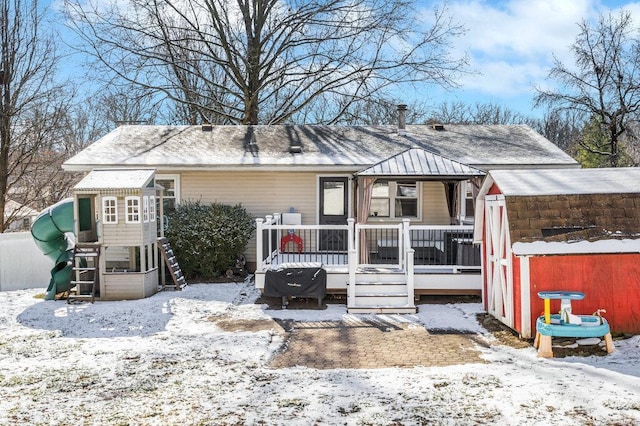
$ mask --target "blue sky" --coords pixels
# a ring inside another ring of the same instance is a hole
[[[433,107],[445,102],[462,102],[472,105],[476,103],[494,103],[529,116],[540,116],[544,112],[540,109],[533,109],[534,86],[543,86],[550,83],[546,78],[555,55],[566,63],[572,63],[572,56],[569,49],[578,33],[578,23],[584,19],[595,20],[599,13],[611,11],[615,12],[623,8],[631,11],[636,25],[640,28],[640,1],[618,0],[448,0],[449,15],[467,29],[466,35],[454,40],[454,53],[460,55],[467,51],[470,59],[470,69],[476,72],[462,76],[458,81],[461,88],[446,90],[431,85],[426,91],[414,91],[411,95]],[[444,0],[416,0],[418,7],[424,8],[424,14],[430,14],[434,5],[442,5]],[[44,1],[55,8],[60,7],[61,0]],[[398,102],[410,101],[410,98],[397,98]],[[67,70],[68,74],[73,74],[73,70]]]
[[[533,109],[534,86],[550,84],[546,79],[553,60],[554,54],[565,63],[572,63],[573,59],[569,49],[578,33],[577,23],[585,19],[595,19],[600,12],[617,11],[622,8],[630,10],[636,25],[640,25],[640,2],[607,0],[450,0],[448,5],[451,16],[468,29],[466,35],[455,41],[455,50],[459,52],[465,51],[469,54],[471,66],[478,74],[463,76],[459,81],[461,88],[449,91],[433,88],[424,100],[435,106],[445,101],[460,101],[470,104],[491,102],[531,116],[540,116],[542,111]],[[421,0],[422,5],[428,8],[439,3],[431,0]]]

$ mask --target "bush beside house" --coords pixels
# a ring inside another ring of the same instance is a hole
[[[203,204],[198,201],[181,202],[174,211],[168,214],[169,224],[166,235],[170,242],[178,259],[185,276],[190,279],[210,279],[218,277],[235,264],[236,259],[245,249],[255,230],[255,221],[240,204],[233,206],[217,203]]]

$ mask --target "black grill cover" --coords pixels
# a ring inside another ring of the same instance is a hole
[[[288,268],[286,269],[266,272],[264,289],[263,294],[268,297],[283,297],[287,296],[310,297],[321,299],[325,298],[326,290],[326,271],[321,268]]]

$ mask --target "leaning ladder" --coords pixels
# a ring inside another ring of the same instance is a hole
[[[67,303],[78,301],[90,301],[92,304],[95,300],[96,288],[99,283],[99,267],[100,245],[97,243],[75,243],[72,270],[72,279],[70,283],[70,288],[67,299]]]
[[[187,284],[176,257],[170,244],[166,237],[158,237],[159,248],[165,261],[172,278],[174,285],[166,284],[163,280],[162,289],[166,287],[172,287],[176,290],[181,290]]]

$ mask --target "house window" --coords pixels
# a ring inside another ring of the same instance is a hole
[[[103,224],[118,224],[117,203],[117,197],[102,197],[102,220]]]
[[[466,224],[469,223],[473,223],[475,211],[474,206],[473,187],[470,181],[466,181],[461,184],[461,193],[462,203],[459,214],[461,222]]]
[[[150,196],[149,199],[149,218],[151,222],[157,221],[156,220],[156,203],[155,196]]]
[[[125,223],[140,223],[140,198],[136,196],[129,196],[125,198],[126,218]]]
[[[179,203],[180,198],[179,187],[180,189],[179,175],[156,175],[155,182],[164,188],[163,201],[164,212],[166,213],[175,210],[175,206]]]
[[[370,211],[370,217],[376,217],[396,219],[397,218],[418,218],[420,213],[419,209],[420,203],[420,186],[419,182],[413,181],[378,181],[374,183]]]
[[[148,196],[144,196],[143,199],[143,222],[145,223],[149,222],[149,198]]]

